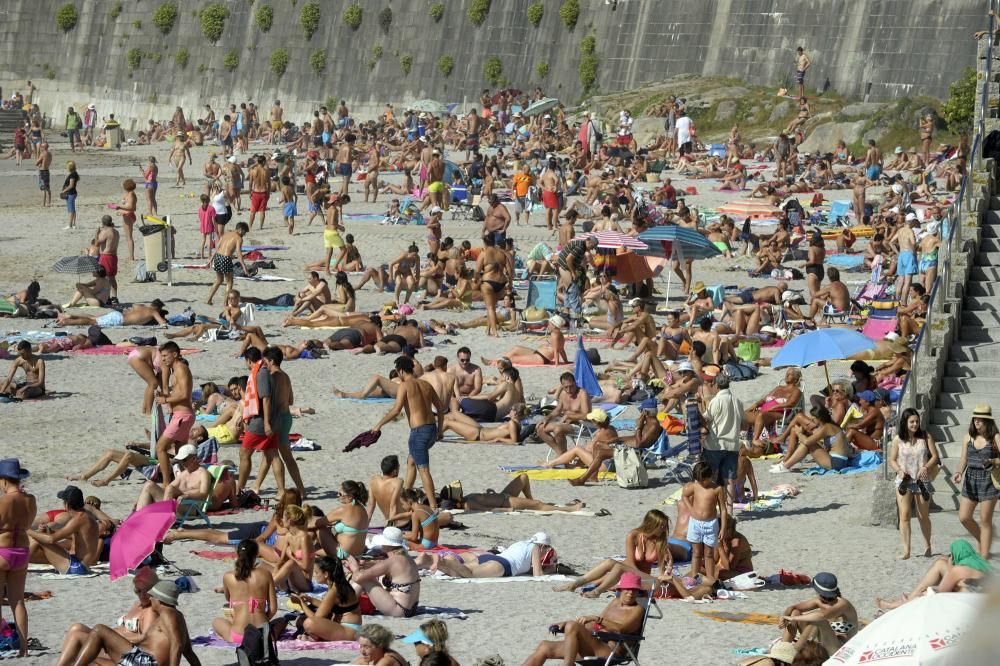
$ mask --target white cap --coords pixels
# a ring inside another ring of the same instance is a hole
[[[560,329],[564,328],[566,325],[565,319],[557,314],[552,316],[547,321],[554,326]]]
[[[197,456],[197,450],[195,446],[190,444],[187,444],[182,446],[174,457],[174,461],[182,461],[192,456]]]
[[[529,540],[531,543],[540,545],[551,546],[551,539],[549,535],[545,532],[538,532],[533,534]]]
[[[940,226],[940,222],[935,220],[928,223],[926,228],[927,234],[934,235],[938,233]]]
[[[422,112],[419,114],[419,118],[426,118],[428,117],[427,113],[423,112]]]
[[[629,301],[629,306],[634,307],[638,305],[643,305],[643,300],[640,298],[634,298]]]
[[[238,160],[236,156],[234,155],[233,155],[228,158],[227,159],[228,162],[235,164]]]
[[[432,151],[432,155],[439,155],[441,154],[439,150],[437,149],[433,149]]]
[[[271,154],[271,159],[274,160],[278,159],[280,157],[280,153],[279,152],[275,152]]]
[[[431,206],[429,213],[432,215],[440,214],[443,213],[443,209],[441,207],[437,206],[433,206],[432,208]]]
[[[393,526],[389,526],[384,528],[382,533],[374,536],[373,541],[373,545],[383,547],[391,547],[406,548],[406,542],[403,533],[399,528]]]
[[[550,119],[553,117],[549,114],[545,114],[543,117],[543,119]]]
[[[694,369],[691,363],[687,361],[683,361],[678,365],[677,372],[694,372]]]

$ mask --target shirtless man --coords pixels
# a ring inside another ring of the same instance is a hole
[[[614,336],[607,348],[613,349],[618,340],[622,340],[624,345],[630,343],[638,345],[646,338],[651,338],[656,335],[656,324],[652,317],[645,309],[644,303],[641,299],[635,298],[630,301],[630,305],[633,309],[633,314],[628,317],[621,323],[618,334]]]
[[[334,331],[324,343],[325,348],[332,350],[339,350],[361,348],[371,346],[374,350],[374,345],[382,338],[381,319],[376,315],[370,315],[368,321],[353,321],[348,328]]]
[[[33,354],[30,342],[22,340],[17,343],[17,358],[9,370],[8,378],[0,387],[0,393],[10,394],[13,388],[13,396],[20,399],[38,398],[45,395],[45,364],[44,360]],[[13,384],[14,377],[18,369],[22,369],[25,374],[25,382],[18,384]]]
[[[117,291],[118,285],[116,278],[118,270],[118,248],[120,236],[119,231],[115,228],[113,220],[108,214],[101,217],[101,225],[95,237],[94,242],[98,249],[99,255],[99,263],[105,270],[110,286],[110,305],[118,305]]]
[[[400,498],[404,483],[399,477],[400,464],[397,455],[390,455],[383,458],[380,465],[381,474],[373,475],[369,480],[369,501],[367,505],[368,518],[370,522],[377,507],[388,523],[389,518],[403,512]]]
[[[447,371],[455,377],[455,387],[452,408],[457,409],[457,401],[469,396],[479,394],[483,385],[483,377],[481,367],[471,361],[471,352],[468,347],[464,346],[457,350],[458,363],[449,367]]]
[[[209,155],[209,158],[203,169],[203,175],[205,178],[205,194],[211,197],[221,189],[222,168],[217,161],[217,156],[214,152]]]
[[[796,50],[796,67],[795,78],[799,88],[799,97],[805,97],[805,86],[804,81],[806,73],[811,65],[811,61],[804,51],[804,47],[800,46]]]
[[[918,274],[918,266],[915,252],[916,240],[911,224],[915,222],[919,226],[919,222],[914,216],[911,221],[903,220],[899,225],[891,241],[890,245],[898,250],[898,255],[896,267],[896,293],[901,305],[906,305],[913,277]]]
[[[431,152],[431,158],[427,166],[427,178],[428,205],[431,206],[445,207],[445,195],[446,187],[444,182],[445,164],[443,159],[439,150],[433,149]]]
[[[457,383],[456,376],[449,371],[446,357],[442,356],[435,356],[431,365],[421,376],[422,379],[430,384],[434,389],[442,403],[448,410],[448,405],[452,402],[457,391]]]
[[[174,581],[160,580],[149,592],[152,610],[156,613],[156,620],[137,642],[132,642],[111,628],[101,624],[95,625],[80,653],[76,664],[126,664],[134,666],[149,666],[153,665],[178,666],[182,656],[192,666],[202,666],[192,647],[189,633],[184,617],[177,608],[179,591]],[[102,652],[110,656],[110,661],[98,658]]]
[[[468,163],[470,156],[477,153],[479,149],[479,136],[481,125],[481,119],[476,109],[471,109],[468,114],[467,119],[467,136],[465,144],[466,152],[465,159]]]
[[[560,377],[560,390],[558,394],[556,407],[537,424],[536,433],[558,456],[566,452],[567,435],[575,430],[578,424],[587,418],[587,414],[592,411],[590,395],[579,387],[572,372],[564,372]]]
[[[165,488],[173,479],[172,469],[168,455],[171,449],[187,443],[191,429],[195,422],[195,414],[191,396],[193,383],[191,371],[186,361],[181,359],[180,349],[175,342],[169,341],[159,346],[160,362],[164,377],[169,377],[169,385],[161,385],[161,394],[155,398],[157,404],[170,406],[171,420],[156,442],[155,452],[162,477],[162,482]]]
[[[249,223],[248,227],[252,228],[257,213],[260,213],[260,228],[263,229],[269,196],[271,191],[271,184],[270,173],[266,166],[266,160],[264,156],[258,156],[255,164],[250,169],[247,174],[250,185],[250,194],[251,202]]]
[[[493,423],[501,420],[517,406],[524,403],[523,387],[518,370],[510,365],[501,369],[499,385],[491,393],[484,395],[477,393],[452,402],[454,410],[463,414],[478,422]]]
[[[559,171],[556,167],[555,160],[551,160],[549,166],[540,176],[539,183],[542,193],[542,200],[546,215],[546,226],[549,231],[555,231],[558,224],[558,214],[560,209],[559,202],[559,193],[561,186]]]
[[[881,151],[876,145],[874,139],[868,141],[868,145],[864,164],[867,180],[873,183],[877,182],[881,176],[883,160]]]
[[[51,207],[51,199],[50,168],[52,157],[48,143],[44,142],[40,144],[40,149],[35,164],[38,169],[38,184],[39,188],[42,193],[42,207]]]
[[[560,248],[565,247],[576,234],[574,225],[579,215],[575,209],[570,209],[563,217],[563,222],[558,229],[558,243]]]
[[[333,299],[327,281],[320,278],[319,274],[315,271],[311,271],[307,280],[307,285],[297,293],[295,300],[293,309],[289,316],[295,316],[303,313],[307,310],[314,311],[323,305],[331,303]]]
[[[737,335],[752,335],[758,332],[761,315],[761,304],[781,305],[783,301],[783,296],[788,289],[788,282],[780,281],[774,286],[765,287],[756,289],[748,288],[743,289],[737,294],[726,296],[723,303],[723,319],[727,316],[731,317],[734,330]]]
[[[431,509],[435,509],[437,505],[433,481],[429,466],[429,450],[442,434],[445,409],[433,387],[425,381],[418,379],[414,376],[414,362],[412,358],[402,356],[397,358],[394,365],[401,382],[397,394],[395,404],[371,431],[376,434],[380,433],[381,428],[405,410],[411,430],[408,445],[409,450],[405,488],[412,488],[418,471]]]
[[[233,287],[234,263],[232,257],[236,256],[246,275],[250,275],[243,257],[242,246],[243,237],[249,232],[249,227],[246,223],[240,222],[233,231],[226,232],[217,242],[213,253],[205,267],[210,267],[216,272],[215,280],[205,304],[211,305],[214,296],[225,279],[226,285],[224,296],[228,296]]]
[[[353,167],[355,135],[351,134],[347,134],[343,142],[338,148],[336,158],[336,174],[342,177],[341,186],[339,191],[341,196],[347,194]]]
[[[281,368],[283,357],[282,351],[276,347],[269,347],[263,351],[263,362],[270,374],[271,390],[270,425],[277,440],[277,447],[279,456],[274,458],[270,466],[275,478],[278,489],[278,497],[283,496],[285,488],[284,472],[286,468],[301,498],[305,498],[305,490],[300,471],[291,449],[289,436],[292,425],[291,407],[294,403],[294,393],[289,376]],[[257,479],[263,479],[266,475],[266,457]]]
[[[432,160],[434,151],[430,145],[427,137],[423,136],[419,138],[420,151],[419,158],[420,169],[419,170],[419,185],[421,190],[425,189],[429,181],[429,166]]]
[[[152,503],[171,499],[203,501],[208,497],[212,481],[211,476],[207,469],[200,465],[197,455],[197,448],[191,444],[184,444],[173,458],[173,462],[179,464],[180,470],[171,482],[164,489],[154,481],[148,481],[144,484],[136,503],[136,508],[140,509]]]
[[[501,202],[498,196],[494,194],[489,201],[489,208],[484,218],[481,236],[492,235],[498,247],[506,241],[506,236],[507,230],[511,222],[511,216],[505,205]]]
[[[62,500],[69,520],[61,521],[61,526],[43,526],[38,530],[28,529],[27,533],[29,540],[29,561],[34,563],[51,564],[62,574],[78,575],[89,573],[88,567],[97,563],[103,547],[98,520],[85,510],[84,493],[76,486],[70,485],[56,495]]]
[[[844,312],[849,311],[851,304],[850,292],[844,283],[840,282],[839,270],[830,266],[827,270],[828,285],[815,293],[806,319],[813,320],[829,303],[835,312]]]
[[[283,114],[283,109],[280,100],[275,100],[270,112],[270,125],[267,137],[267,142],[273,144],[281,142],[281,134]]]

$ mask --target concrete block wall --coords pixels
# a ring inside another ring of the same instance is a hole
[[[533,0],[493,0],[486,22],[477,29],[466,16],[470,0],[442,0],[446,15],[437,23],[428,15],[431,0],[359,0],[364,12],[362,26],[352,31],[341,19],[349,0],[321,0],[320,30],[307,42],[298,18],[306,0],[219,0],[230,11],[221,40],[213,45],[202,35],[196,13],[209,0],[175,0],[180,10],[174,30],[164,37],[151,21],[163,0],[5,0],[0,5],[0,85],[8,92],[30,78],[40,87],[39,100],[44,112],[60,119],[67,106],[98,103],[100,113],[116,112],[128,126],[167,116],[178,103],[191,113],[209,102],[218,110],[231,101],[252,100],[265,107],[278,97],[297,121],[328,97],[346,98],[359,118],[378,114],[385,102],[404,103],[424,96],[471,107],[484,86],[483,64],[492,55],[502,59],[505,77],[522,90],[541,84],[547,93],[574,104],[583,94],[578,74],[580,39],[593,34],[597,43],[599,91],[629,89],[681,73],[724,75],[764,85],[793,84],[794,48],[803,44],[815,61],[807,83],[818,88],[829,78],[832,88],[848,95],[879,100],[920,93],[942,97],[962,67],[975,63],[977,50],[970,34],[985,23],[983,2],[976,0],[709,0],[619,0],[615,11],[602,0],[582,0],[579,22],[572,32],[559,19],[560,0],[542,0],[546,11],[538,29],[528,23],[525,10]],[[54,21],[56,10],[71,1],[81,16],[75,29],[63,34]],[[253,13],[265,2],[276,10],[272,29],[264,35],[254,26]],[[279,78],[269,70],[270,52],[280,46],[292,56],[287,72]],[[311,52],[325,48],[328,68],[318,77],[308,65]],[[125,56],[134,47],[152,54],[132,73]],[[455,70],[446,78],[437,69],[437,59],[445,53],[455,58]],[[235,48],[241,61],[234,73],[223,68],[224,54]],[[390,7],[394,17],[388,34],[378,24],[378,13]],[[183,47],[190,53],[186,70],[176,66],[175,55]],[[413,58],[411,74],[403,76],[398,59],[405,54]],[[549,64],[549,76],[539,81],[534,69],[540,61]],[[369,69],[373,46],[382,46],[382,57]],[[121,14],[113,20],[109,10],[120,3]]]

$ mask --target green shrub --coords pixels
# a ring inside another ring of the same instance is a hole
[[[564,24],[571,30],[575,28],[580,14],[579,0],[564,0],[560,8],[560,16]]]
[[[175,2],[165,2],[158,7],[154,13],[153,18],[153,24],[159,29],[161,33],[165,35],[170,33],[176,20],[178,13],[178,8]]]
[[[550,70],[548,62],[538,62],[535,68],[536,75],[541,79],[546,77]]]
[[[946,122],[949,130],[957,134],[965,134],[970,132],[973,126],[975,114],[977,80],[975,68],[966,67],[959,78],[949,85],[949,98],[941,107],[942,116]]]
[[[178,66],[182,69],[186,68],[189,60],[189,54],[187,48],[182,48],[178,50],[175,56],[175,61]]]
[[[372,57],[377,60],[381,58],[383,54],[383,47],[379,44],[377,44],[372,47],[371,52]]]
[[[310,56],[310,65],[315,74],[320,75],[326,68],[327,55],[326,50],[315,50]]]
[[[290,59],[288,51],[283,48],[279,48],[272,51],[270,55],[270,66],[273,73],[280,77],[286,72]]]
[[[215,43],[220,39],[223,33],[225,25],[225,20],[228,16],[228,11],[224,5],[218,2],[214,2],[204,7],[199,13],[200,24],[202,33],[210,42]]]
[[[306,39],[311,39],[312,35],[318,30],[321,14],[320,5],[315,2],[311,2],[304,5],[300,13],[300,22],[303,28]]]
[[[109,11],[109,16],[112,21],[116,21],[120,15],[122,11],[122,3],[119,1],[113,3]]]
[[[503,70],[502,61],[497,56],[492,56],[484,62],[483,71],[484,79],[492,84],[496,85],[502,80]]]
[[[133,28],[134,28],[141,31],[142,27],[142,22],[139,20],[134,20],[132,24]]]
[[[362,22],[363,11],[360,5],[354,2],[343,11],[343,22],[353,30],[357,30],[360,26]]]
[[[536,2],[528,6],[527,11],[527,16],[529,21],[533,26],[538,27],[544,15],[544,5],[540,2]]]
[[[127,52],[126,57],[127,65],[132,72],[140,67],[143,55],[143,51],[138,48],[132,48]]]
[[[429,11],[429,15],[435,22],[440,21],[443,16],[445,11],[445,5],[441,2],[436,2],[430,6]]]
[[[408,54],[407,54],[400,57],[399,61],[400,65],[400,68],[404,75],[409,75],[410,71],[411,73],[413,58]]]
[[[437,65],[438,70],[442,75],[446,77],[450,75],[454,68],[455,62],[453,57],[449,55],[443,55],[438,58]]]
[[[261,32],[266,33],[270,30],[273,24],[274,12],[273,8],[270,5],[264,4],[257,9],[254,20],[257,27]]]
[[[54,79],[56,75],[55,71],[48,63],[44,67],[45,73],[45,77],[50,80]]]
[[[73,3],[66,3],[57,10],[55,17],[56,24],[63,32],[68,32],[74,28],[78,21],[78,11]]]
[[[596,39],[592,36],[587,36],[581,40],[579,47],[581,53],[585,56],[594,55],[596,50]]]
[[[203,63],[199,64],[199,65],[197,69],[198,73],[204,73],[208,70],[207,66]]]
[[[236,49],[231,49],[225,54],[223,62],[225,68],[231,72],[237,68],[239,63],[238,52]]]
[[[486,19],[490,9],[491,0],[472,0],[467,11],[468,19],[476,26],[481,25]]]
[[[387,33],[389,32],[392,22],[393,16],[391,8],[387,7],[379,13],[379,24],[383,31]]]

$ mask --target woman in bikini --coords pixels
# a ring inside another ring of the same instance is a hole
[[[288,529],[285,545],[274,568],[274,580],[277,587],[290,591],[308,591],[312,589],[312,575],[315,552],[313,535],[307,529],[310,514],[308,506],[289,505],[285,508],[284,521]]]
[[[394,259],[389,265],[389,281],[395,281],[395,300],[397,304],[408,303],[411,294],[416,289],[420,279],[420,266],[419,249],[417,245],[411,244],[406,251]],[[400,295],[405,287],[406,297],[401,302]]]
[[[135,192],[136,186],[135,180],[127,179],[122,182],[123,195],[121,200],[116,209],[117,213],[122,217],[123,228],[122,235],[126,241],[129,254],[129,261],[135,261],[135,251],[133,235],[133,227],[136,221],[136,214],[138,202]]]
[[[250,538],[240,542],[236,550],[237,558],[232,571],[226,573],[223,578],[223,589],[228,607],[231,611],[231,619],[224,617],[214,619],[212,625],[217,635],[225,641],[239,645],[243,640],[243,635],[248,625],[262,626],[271,620],[278,608],[276,585],[271,573],[265,566],[257,567],[258,543]]]
[[[837,471],[847,467],[852,452],[844,430],[835,423],[829,409],[822,407],[813,409],[811,413],[818,425],[808,437],[792,435],[788,440],[788,447],[783,461],[771,467],[771,473],[781,473],[788,472],[808,455],[812,455],[814,461],[824,469]]]
[[[476,281],[480,287],[486,308],[488,322],[485,333],[489,336],[498,336],[498,320],[496,310],[496,304],[506,290],[510,279],[506,271],[511,260],[508,255],[496,246],[495,234],[488,234],[483,237],[484,247],[477,260],[475,269]]]
[[[7,604],[13,609],[15,623],[20,631],[20,657],[27,656],[27,645],[29,637],[27,633],[28,621],[27,608],[23,599],[29,558],[29,538],[26,531],[32,526],[37,510],[35,497],[23,491],[22,484],[30,473],[21,467],[18,458],[0,459],[0,535],[0,589],[6,589]]]
[[[427,261],[425,269],[421,271],[421,276],[417,288],[418,291],[423,291],[427,297],[432,297],[436,296],[441,292],[441,288],[444,283],[446,260],[438,255],[438,251],[432,251],[427,253],[426,257]]]
[[[541,345],[537,350],[532,348],[518,345],[512,348],[502,355],[514,365],[560,365],[569,363],[565,348],[565,337],[562,331],[566,324],[562,316],[554,315],[548,319],[548,344]],[[485,365],[495,365],[498,360],[481,357],[481,362]]]
[[[381,534],[374,537],[373,545],[383,550],[387,557],[363,569],[354,556],[346,559],[346,565],[352,576],[352,584],[358,589],[365,592],[379,613],[393,617],[412,617],[417,614],[421,585],[421,581],[418,568],[406,549],[406,541],[400,528],[390,526],[385,528]]]
[[[389,522],[394,522],[408,517],[410,524],[410,531],[403,533],[411,550],[430,550],[438,545],[440,537],[439,511],[430,507],[423,492],[417,489],[402,489],[400,497],[400,501],[403,512],[392,517]]]
[[[146,168],[138,167],[143,178],[144,186],[146,194],[147,206],[147,214],[153,216],[157,216],[157,206],[156,195],[158,184],[157,178],[158,174],[158,166],[155,156],[149,156],[148,163]]]
[[[178,188],[186,186],[186,179],[184,175],[183,169],[185,162],[192,163],[190,148],[191,144],[183,130],[177,130],[171,150],[168,157],[168,161],[175,167],[177,173],[174,187]]]
[[[625,572],[633,572],[641,574],[647,581],[652,579],[651,569],[656,566],[659,580],[666,583],[670,582],[674,556],[669,546],[670,520],[661,510],[653,509],[646,513],[640,526],[629,531],[626,536],[625,547],[626,559],[622,561],[610,559],[603,561],[581,577],[576,578],[568,583],[554,587],[554,591],[573,591],[589,583],[598,583],[597,587],[583,595],[589,598],[598,598],[607,590],[612,588]],[[677,552],[683,557],[680,547]]]
[[[752,424],[753,430],[750,448],[743,448],[744,455],[754,458],[764,455],[769,451],[768,443],[761,440],[761,434],[765,428],[770,428],[781,420],[786,410],[793,410],[797,408],[802,398],[802,392],[800,388],[801,378],[801,371],[795,368],[788,368],[785,374],[784,383],[775,388],[745,411],[743,421],[743,426],[749,428]]]
[[[288,317],[283,324],[284,327],[319,328],[340,327],[348,327],[370,321],[370,315],[362,313],[344,313],[339,311],[340,304],[329,303],[321,306],[306,317]]]
[[[227,159],[227,163],[224,169],[226,184],[226,196],[231,205],[235,208],[237,212],[242,212],[242,200],[241,196],[243,185],[244,173],[235,156],[232,156]]]
[[[292,601],[298,604],[303,614],[296,619],[298,640],[319,642],[324,641],[356,641],[362,629],[362,617],[358,595],[347,579],[342,563],[339,559],[321,555],[316,561],[317,575],[317,582],[329,588],[321,599],[297,593],[291,595]]]
[[[807,252],[807,262],[804,268],[806,276],[807,284],[811,299],[819,291],[824,276],[825,246],[825,242],[820,234],[815,233],[810,236]]]
[[[482,299],[482,295],[473,282],[474,271],[470,268],[462,268],[455,285],[442,291],[430,302],[419,306],[420,309],[431,310],[452,309],[465,311],[471,308],[473,302]],[[459,328],[469,328],[488,325],[488,317],[484,317],[457,324]]]
[[[338,497],[339,505],[314,524],[321,546],[328,555],[343,560],[350,556],[359,556],[366,551],[365,539],[368,533],[369,519],[366,507],[369,496],[368,490],[363,483],[351,480],[347,480],[342,483]]]
[[[450,411],[445,415],[443,432],[452,431],[467,441],[494,444],[520,444],[520,421],[526,417],[528,410],[526,405],[520,404],[513,406],[508,415],[508,419],[499,425],[483,427],[479,422],[460,412]]]
[[[346,244],[342,248],[339,256],[333,267],[335,270],[349,272],[360,272],[366,270],[352,234],[346,234],[344,238]]]

